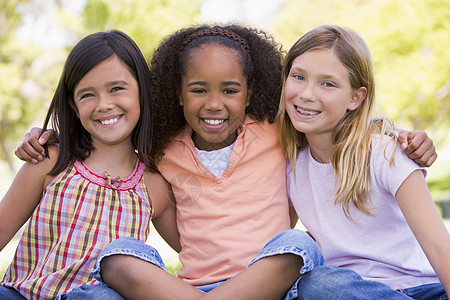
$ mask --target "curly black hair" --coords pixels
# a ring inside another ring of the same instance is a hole
[[[268,119],[269,122],[274,122],[278,108],[282,85],[281,71],[283,54],[281,45],[276,42],[272,36],[260,29],[246,27],[235,24],[225,25],[201,25],[184,28],[166,37],[155,50],[150,63],[151,81],[151,91],[153,102],[154,122],[154,132],[151,158],[155,166],[164,154],[164,150],[173,138],[179,134],[186,123],[182,108],[179,104],[179,94],[181,90],[181,80],[189,54],[203,44],[219,44],[236,50],[240,53],[244,71],[248,81],[248,85],[252,90],[250,104],[246,109],[246,114],[257,120]],[[185,45],[186,39],[199,31],[209,28],[221,28],[238,34],[247,44],[249,49],[244,49],[241,43],[222,36],[216,35],[196,38]]]

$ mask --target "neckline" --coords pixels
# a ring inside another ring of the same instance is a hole
[[[308,153],[310,160],[311,161],[316,164],[320,166],[327,166],[331,165],[331,162],[325,163],[320,162],[315,159],[312,155],[310,146],[308,146]]]
[[[127,190],[136,186],[141,180],[145,170],[145,164],[137,159],[134,169],[130,175],[125,178],[115,180],[104,174],[99,174],[93,171],[82,161],[76,160],[74,164],[75,169],[80,173],[82,177],[88,180],[93,183],[106,188],[110,188],[116,190]]]

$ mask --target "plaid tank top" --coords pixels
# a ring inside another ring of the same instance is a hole
[[[102,249],[115,239],[131,236],[145,243],[148,236],[153,209],[143,178],[145,166],[142,162],[138,161],[132,174],[123,180],[113,180],[108,176],[104,176],[94,173],[82,162],[77,161],[57,176],[47,187],[41,201],[33,213],[25,228],[14,258],[0,285],[16,288],[25,297],[31,299],[51,299],[80,285],[98,283],[89,273]]]

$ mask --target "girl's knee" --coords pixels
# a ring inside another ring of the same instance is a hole
[[[115,281],[130,277],[128,276],[133,273],[129,271],[129,267],[133,264],[130,264],[131,260],[136,258],[125,255],[112,255],[103,258],[100,263],[100,273],[103,280],[107,285],[114,285]]]

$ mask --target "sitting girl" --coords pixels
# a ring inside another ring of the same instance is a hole
[[[444,289],[450,292],[450,236],[429,193],[424,177],[425,171],[408,158],[398,144],[398,139],[389,122],[384,119],[370,119],[374,103],[374,78],[370,53],[364,41],[354,31],[334,26],[323,26],[310,31],[299,39],[289,51],[283,70],[284,88],[277,119],[281,133],[283,147],[289,162],[287,169],[287,186],[290,199],[301,221],[314,238],[323,252],[327,264],[338,268],[320,267],[305,275],[298,286],[301,297],[319,299],[348,299],[347,292],[359,299],[374,299],[374,295],[383,299],[409,298],[420,299],[447,299]],[[358,275],[342,268],[354,270]]]
[[[102,249],[112,241],[122,237],[131,236],[143,242],[148,238],[151,220],[165,239],[176,250],[180,249],[178,233],[176,229],[174,207],[167,182],[158,174],[150,172],[147,168],[152,130],[152,116],[148,85],[150,76],[146,62],[136,44],[126,35],[118,31],[95,33],[84,38],[72,49],[66,61],[62,75],[45,120],[44,129],[51,120],[54,129],[59,133],[59,146],[48,146],[48,158],[37,165],[26,162],[15,178],[10,188],[0,203],[0,250],[5,246],[24,223],[28,221],[13,260],[0,284],[0,299],[52,299],[60,297],[80,286],[111,299],[121,299],[119,294],[96,281],[89,273]]]

